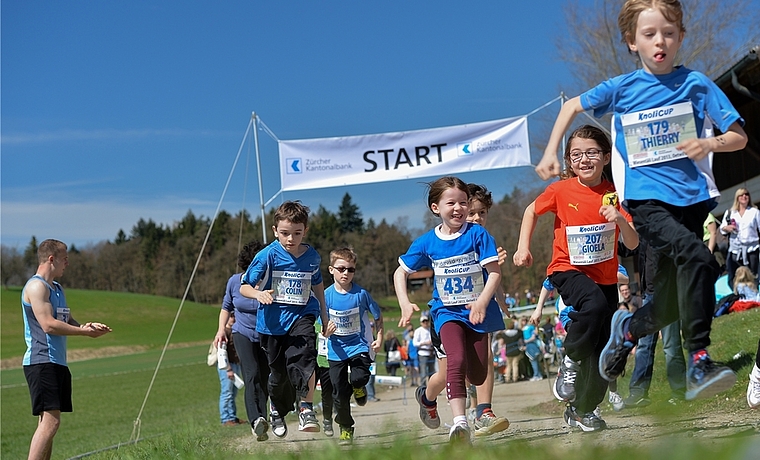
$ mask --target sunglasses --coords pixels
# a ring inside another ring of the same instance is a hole
[[[350,273],[355,273],[356,270],[355,267],[344,267],[340,266],[342,267],[331,267],[341,273],[343,273],[347,271]]]
[[[743,193],[738,196],[742,197],[740,196],[745,196],[749,197],[750,196],[749,193]]]

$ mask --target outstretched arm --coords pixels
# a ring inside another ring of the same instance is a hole
[[[746,145],[748,139],[746,133],[738,122],[734,122],[729,127],[728,131],[716,137],[704,138],[696,138],[688,139],[677,145],[676,148],[682,151],[691,159],[697,161],[705,157],[711,152],[732,152],[743,149]]]
[[[42,329],[46,334],[63,336],[88,336],[94,338],[99,337],[111,331],[111,328],[104,324],[89,322],[81,325],[72,317],[66,322],[57,319],[52,315],[53,307],[49,300],[49,289],[40,281],[36,280],[29,283],[24,291],[28,301],[32,305],[32,309],[35,317]]]
[[[553,128],[543,156],[539,163],[535,168],[536,172],[543,181],[560,174],[561,167],[557,158],[557,154],[562,137],[567,130],[577,114],[584,112],[578,96],[567,101],[562,107],[558,115]]]

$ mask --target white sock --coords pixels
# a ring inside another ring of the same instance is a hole
[[[459,425],[463,425],[467,426],[468,425],[466,415],[461,415],[463,416],[455,416],[453,419],[453,424],[454,426]]]

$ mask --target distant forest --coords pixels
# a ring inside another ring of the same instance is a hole
[[[113,241],[106,241],[84,248],[69,245],[69,265],[60,283],[66,288],[132,292],[182,298],[211,223],[211,218],[196,216],[189,210],[184,218],[170,226],[159,225],[151,220],[139,219],[128,235],[121,229]],[[407,228],[408,217],[400,216],[394,223],[365,221],[360,210],[346,193],[336,214],[320,206],[311,210],[308,232],[304,241],[314,247],[322,257],[322,268],[326,287],[333,282],[327,270],[330,250],[344,246],[352,246],[359,257],[355,280],[377,297],[393,295],[393,274],[398,265],[397,258],[405,252],[420,230]],[[551,254],[553,218],[545,215],[540,219],[533,238],[532,250],[535,265],[527,269],[517,269],[510,260],[517,246],[520,224],[525,207],[537,196],[538,192],[526,193],[516,187],[512,193],[495,202],[489,213],[487,228],[498,244],[508,251],[508,261],[502,266],[503,286],[510,293],[540,289]],[[210,304],[220,304],[228,277],[238,272],[237,255],[241,246],[253,240],[262,240],[261,219],[252,220],[246,211],[233,215],[221,210],[215,221],[188,294],[189,300]],[[5,287],[22,285],[36,270],[37,239],[33,236],[24,250],[2,246],[2,282]],[[427,210],[426,226],[430,228],[438,222],[434,215]],[[272,226],[273,208],[266,218],[267,226]],[[274,237],[268,229],[269,241]]]

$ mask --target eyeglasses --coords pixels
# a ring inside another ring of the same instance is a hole
[[[347,271],[350,273],[355,273],[356,270],[355,267],[331,267],[341,273],[343,273]]]
[[[584,154],[585,154],[588,159],[591,160],[599,159],[603,153],[602,151],[595,149],[590,149],[586,151],[574,150],[569,153],[569,158],[572,163],[576,163],[580,162]]]

